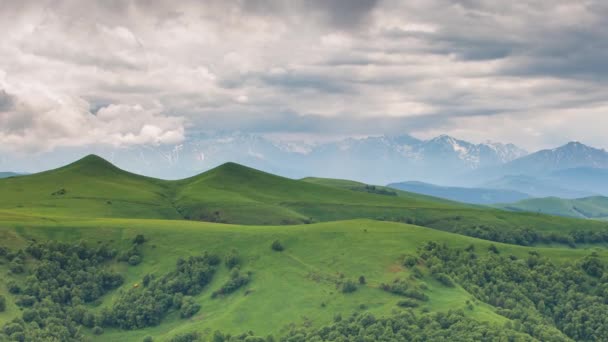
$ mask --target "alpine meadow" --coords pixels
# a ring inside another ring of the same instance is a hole
[[[441,342],[608,341],[608,138],[607,6],[604,1],[531,0],[515,3],[450,0],[228,0],[120,1],[24,0],[0,2],[0,173],[0,342]]]

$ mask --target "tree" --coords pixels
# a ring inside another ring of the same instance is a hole
[[[141,263],[141,257],[138,255],[134,255],[129,258],[128,262],[131,266],[135,266]]]
[[[354,281],[350,280],[346,280],[342,285],[342,292],[345,293],[351,293],[356,291],[357,289],[357,287]]]
[[[359,278],[359,284],[361,285],[365,285],[366,283],[366,279],[362,274]]]
[[[240,258],[235,250],[233,250],[226,256],[225,261],[226,267],[228,267],[230,269],[240,265]]]
[[[146,240],[144,236],[145,235],[139,234],[134,238],[133,243],[139,245],[143,244]]]
[[[271,246],[272,250],[280,252],[284,250],[284,247],[279,240],[275,240],[272,244]]]
[[[0,295],[0,312],[4,312],[6,309],[6,298],[2,295]]]

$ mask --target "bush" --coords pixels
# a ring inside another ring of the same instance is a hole
[[[154,341],[152,336],[146,336],[145,338],[144,336],[143,342],[152,342]]]
[[[342,284],[342,292],[345,293],[351,293],[356,291],[357,290],[357,286],[354,281],[350,280],[348,280]]]
[[[226,256],[225,261],[225,265],[230,269],[240,265],[240,259],[237,253],[233,250]]]
[[[275,240],[272,244],[271,246],[272,250],[277,251],[279,252],[284,250],[284,247],[279,240]]]
[[[251,273],[242,274],[238,268],[234,268],[231,273],[230,278],[225,284],[223,284],[221,288],[216,291],[212,292],[212,298],[215,298],[221,295],[226,295],[232,293],[236,291],[240,288],[248,284],[251,280]]]
[[[414,256],[410,255],[408,255],[404,257],[403,264],[406,267],[410,268],[414,266],[418,263],[418,258]]]
[[[402,300],[397,303],[397,304],[399,307],[408,308],[415,308],[419,306],[419,303],[415,301],[408,299],[404,300]]]
[[[6,309],[6,298],[2,295],[0,295],[0,312],[4,312]]]
[[[92,329],[92,333],[95,335],[100,335],[104,333],[103,327],[102,329],[100,326],[96,326]]]
[[[359,280],[359,284],[361,285],[365,285],[366,283],[366,279],[363,275],[361,276],[360,276],[358,280]]]
[[[194,302],[193,298],[188,296],[189,297],[184,297],[184,298],[181,305],[180,313],[180,317],[183,318],[189,318],[193,316],[200,311],[201,306],[198,303]]]
[[[177,335],[168,341],[170,342],[191,342],[200,341],[200,334],[196,332],[192,332],[190,333],[186,333]]]
[[[445,286],[450,287],[454,287],[455,285],[453,281],[449,276],[444,273],[439,273],[435,275],[435,277],[439,282]]]
[[[135,266],[141,263],[141,257],[138,255],[133,255],[128,259],[128,263],[132,266]]]
[[[145,235],[139,234],[134,238],[133,243],[139,245],[143,244],[146,240],[144,236]]]

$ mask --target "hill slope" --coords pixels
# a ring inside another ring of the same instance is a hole
[[[383,187],[355,191],[344,188],[344,180],[338,187],[284,178],[232,163],[228,163],[197,176],[179,181],[166,181],[135,175],[119,169],[99,157],[90,156],[65,167],[38,174],[0,180],[0,209],[9,210],[13,213],[43,215],[53,219],[63,216],[70,217],[162,218],[256,225],[278,225],[332,221],[362,218],[409,223],[496,241],[524,244],[535,243],[545,238],[563,241],[575,231],[589,232],[607,230],[605,224],[593,221],[568,219],[527,213],[517,213],[468,205],[416,194],[396,191],[398,196],[377,193]],[[535,235],[531,238],[523,231],[532,231]]]
[[[507,204],[500,204],[496,206],[509,210],[535,212],[546,214],[571,217],[590,219],[608,219],[608,197],[595,196],[591,197],[576,199],[563,199],[554,197],[544,198],[530,199]]]
[[[135,330],[107,329],[103,335],[95,336],[85,329],[94,341],[141,341],[146,336],[154,336],[157,341],[165,341],[177,334],[195,330],[210,333],[216,330],[235,333],[251,330],[262,336],[283,333],[290,325],[318,327],[330,323],[337,313],[348,317],[352,312],[370,313],[379,317],[393,315],[403,297],[380,290],[382,283],[391,283],[396,279],[412,279],[413,270],[402,265],[404,254],[416,254],[418,248],[430,241],[456,248],[472,246],[480,253],[487,253],[489,242],[411,225],[365,220],[356,220],[286,227],[262,226],[241,226],[181,221],[113,219],[73,219],[52,222],[36,217],[14,217],[0,212],[0,247],[8,245],[11,249],[25,247],[32,240],[40,241],[57,240],[72,243],[83,241],[109,242],[118,250],[124,250],[137,234],[144,234],[147,241],[143,246],[143,264],[129,267],[120,263],[110,266],[125,276],[125,284],[102,298],[101,307],[93,308],[97,313],[120,299],[120,291],[128,291],[147,274],[162,275],[173,268],[178,258],[209,251],[223,257],[233,249],[239,252],[243,270],[252,272],[252,283],[232,294],[216,298],[210,295],[230,277],[228,270],[222,265],[212,283],[194,300],[202,306],[201,312],[190,319],[180,319],[177,313],[167,316],[158,326]],[[497,308],[477,300],[461,286],[448,287],[433,279],[427,269],[421,266],[424,275],[414,282],[425,283],[424,292],[430,299],[413,310],[418,313],[463,309],[468,318],[500,325],[511,320],[498,314]],[[590,253],[582,249],[534,248],[536,252],[557,262],[578,260]],[[5,286],[0,286],[0,293],[8,298],[8,311],[0,314],[0,325],[21,314],[14,303],[16,296],[7,293]],[[525,258],[532,249],[518,246],[497,244],[501,254]],[[351,294],[341,293],[340,286],[346,279],[354,280],[363,275],[367,281]],[[277,238],[284,244],[285,250],[280,253],[271,251],[270,243]],[[12,278],[3,263],[0,267],[0,285]]]
[[[0,208],[9,209],[27,213],[41,213],[53,216],[120,217],[172,218],[180,218],[179,214],[172,206],[168,196],[171,192],[170,185],[166,182],[145,177],[123,171],[103,159],[96,156],[89,156],[61,168],[31,175],[0,180]]]
[[[443,198],[455,201],[467,203],[483,205],[499,203],[513,202],[529,198],[528,194],[519,191],[495,189],[481,188],[449,187],[440,186],[421,182],[402,182],[389,184],[388,187],[410,192]]]

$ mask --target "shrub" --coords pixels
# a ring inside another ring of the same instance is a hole
[[[403,265],[410,268],[414,266],[418,263],[418,261],[417,257],[410,255],[406,255],[408,256],[405,256],[403,261]]]
[[[133,255],[128,259],[128,263],[132,266],[135,266],[141,263],[141,257],[138,255]]]
[[[177,335],[168,341],[170,342],[191,342],[200,341],[200,334],[196,332],[189,332],[191,333],[186,333]]]
[[[444,273],[437,273],[435,276],[435,277],[439,282],[445,286],[450,287],[454,287],[455,285],[453,281],[449,276]]]
[[[144,236],[145,235],[139,234],[134,238],[133,243],[139,245],[143,244],[146,240]]]
[[[361,285],[365,285],[366,283],[366,279],[363,275],[361,276],[360,276],[358,280],[359,280],[359,284]]]
[[[146,336],[145,338],[144,336],[143,342],[152,342],[154,341],[152,336]]]
[[[238,268],[234,268],[231,273],[230,278],[225,284],[223,284],[221,288],[216,291],[212,292],[212,298],[215,298],[221,295],[224,295],[232,293],[236,291],[240,288],[248,284],[251,280],[251,273],[242,274]]]
[[[100,335],[104,333],[104,332],[103,328],[99,326],[95,326],[92,330],[92,333],[95,335]]]
[[[193,316],[200,311],[201,306],[198,303],[194,302],[193,298],[188,296],[189,297],[184,297],[184,299],[181,306],[180,313],[180,317],[183,318],[189,318]]]
[[[405,299],[398,302],[397,304],[399,307],[410,308],[415,308],[419,306],[419,303],[415,301],[409,299]]]
[[[240,265],[240,259],[238,255],[235,250],[233,250],[226,256],[225,261],[225,265],[230,269]]]
[[[345,293],[351,293],[356,291],[357,289],[357,287],[354,281],[350,280],[348,280],[342,284],[342,292]]]
[[[0,312],[4,312],[6,309],[6,298],[2,295],[0,295]]]
[[[271,246],[272,250],[277,251],[279,252],[284,250],[284,247],[279,240],[275,240],[272,244]]]

